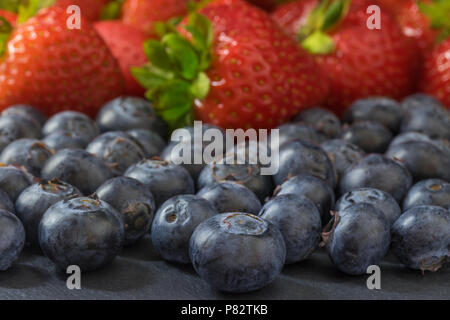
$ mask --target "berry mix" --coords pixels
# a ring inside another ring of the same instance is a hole
[[[109,1],[58,0],[43,8],[35,1],[29,1],[29,10],[17,10],[22,2],[0,9],[0,271],[9,270],[26,246],[36,246],[62,271],[75,264],[84,272],[99,270],[113,261],[117,255],[148,235],[160,257],[173,264],[191,264],[201,278],[220,291],[238,293],[261,289],[276,279],[286,264],[301,263],[319,250],[327,250],[331,264],[347,275],[364,275],[370,265],[379,265],[389,251],[407,268],[437,272],[450,258],[450,22],[433,19],[433,11],[450,12],[450,1],[416,1],[336,0],[332,1],[298,0],[283,4],[270,0],[229,0],[199,1],[189,4],[184,0],[147,1],[141,0]],[[180,142],[170,141],[170,132],[181,127],[194,134],[193,119],[203,120],[203,130],[214,129],[225,134],[225,129],[278,129],[278,139],[266,148],[279,151],[278,172],[263,176],[261,163],[230,164],[221,162],[246,144],[222,150],[211,163],[175,164],[173,150],[183,144],[194,155],[202,155],[208,144],[187,137]],[[366,7],[375,4],[381,7],[381,30],[368,29]],[[66,7],[74,3],[81,8],[81,28],[68,29]]]

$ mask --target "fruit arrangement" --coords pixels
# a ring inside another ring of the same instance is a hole
[[[84,273],[106,267],[121,252],[149,235],[156,251],[168,263],[191,264],[199,276],[218,290],[237,293],[261,289],[276,279],[286,264],[302,263],[318,250],[327,250],[332,265],[349,276],[364,274],[369,266],[378,265],[390,250],[403,266],[422,271],[438,271],[450,258],[450,26],[450,1],[305,0],[285,1],[245,1],[241,0],[181,1],[107,0],[101,1],[63,0],[55,1],[7,1],[0,13],[0,270],[8,270],[19,257],[24,247],[36,246],[63,272],[69,265],[78,265]],[[210,129],[225,137],[229,129],[275,129],[263,148],[280,156],[273,160],[279,169],[271,175],[263,174],[266,163],[251,161],[250,142],[229,146],[223,143],[211,162],[175,164],[180,145],[189,150],[192,158],[202,157],[209,144],[195,139],[194,119],[203,121],[203,133]],[[367,8],[373,4],[381,8],[380,29],[369,29]],[[73,5],[79,6],[81,28],[67,28],[67,7]],[[178,127],[190,134],[175,142],[168,137]],[[243,164],[226,161],[241,149],[246,158]]]

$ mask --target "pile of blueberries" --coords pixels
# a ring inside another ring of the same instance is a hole
[[[96,270],[110,263],[124,247],[132,246],[149,232],[154,247],[164,260],[174,263],[192,264],[199,276],[219,290],[230,292],[247,292],[264,287],[276,278],[285,264],[299,263],[321,247],[325,247],[333,264],[344,273],[354,275],[366,273],[368,265],[378,265],[390,249],[403,265],[413,269],[437,271],[450,257],[450,113],[434,98],[416,93],[400,103],[386,98],[370,98],[355,102],[340,119],[328,111],[319,107],[302,112],[289,123],[279,126],[279,140],[265,147],[270,151],[279,148],[278,171],[274,176],[261,175],[262,163],[233,164],[216,161],[209,164],[173,164],[174,148],[178,142],[168,142],[168,129],[148,101],[134,97],[122,97],[105,104],[95,121],[83,114],[71,111],[61,112],[48,119],[30,105],[13,106],[3,111],[0,122],[0,270],[7,270],[19,256],[25,245],[37,246],[61,270],[77,264],[83,272]],[[197,145],[192,138],[186,137],[181,143],[186,144],[194,154],[202,154],[206,144]],[[249,143],[234,146],[232,151],[245,148],[245,155],[250,155]],[[216,159],[235,156],[230,150],[223,150]]]

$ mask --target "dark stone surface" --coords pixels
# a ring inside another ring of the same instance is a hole
[[[423,277],[420,272],[407,269],[401,265],[390,255],[381,263],[381,290],[369,290],[366,285],[367,275],[352,277],[339,272],[332,264],[324,251],[316,252],[306,261],[285,267],[281,275],[267,287],[255,292],[243,294],[225,294],[216,291],[198,277],[191,266],[180,266],[164,262],[157,254],[151,244],[150,237],[146,237],[133,248],[125,248],[120,256],[108,267],[99,271],[83,274],[81,278],[82,290],[69,290],[66,286],[67,274],[56,273],[54,265],[36,249],[28,248],[22,253],[21,257],[10,270],[0,273],[0,299],[148,299],[274,299],[278,300],[299,299],[450,299],[450,264],[435,273],[426,272]]]

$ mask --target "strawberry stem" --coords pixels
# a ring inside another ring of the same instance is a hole
[[[13,29],[10,23],[4,18],[0,16],[0,56],[1,58],[6,51],[7,45],[8,40]]]
[[[189,15],[187,24],[184,28],[190,35],[190,42],[174,28],[162,36],[160,40],[151,39],[144,43],[144,50],[150,62],[142,67],[132,69],[132,75],[147,89],[146,97],[154,103],[157,112],[168,124],[172,130],[181,127],[191,125],[194,119],[193,104],[195,99],[203,99],[208,95],[210,87],[210,81],[205,72],[210,66],[212,58],[213,31],[211,21],[202,15],[195,13]]]
[[[326,32],[336,27],[339,23],[346,15],[352,0],[321,0],[308,17],[306,24],[298,32],[297,37],[307,51],[314,54],[328,54],[334,50],[334,44],[332,39]]]
[[[20,1],[20,3],[18,9],[18,23],[24,23],[30,18],[37,14],[37,13],[40,9],[52,6],[56,1],[57,0],[29,0],[25,1]]]
[[[124,2],[124,0],[111,0],[104,6],[103,7],[101,13],[101,20],[115,20],[119,18],[121,14],[122,6]]]

